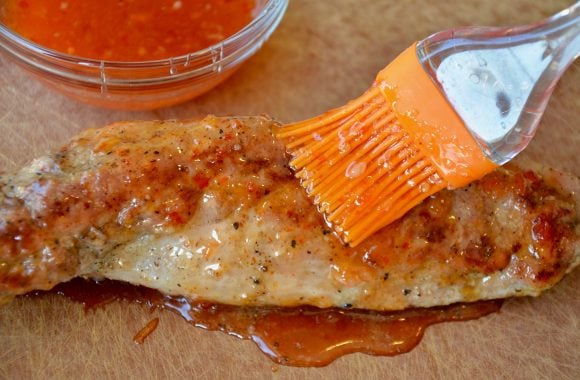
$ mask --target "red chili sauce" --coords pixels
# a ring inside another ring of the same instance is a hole
[[[165,296],[154,290],[109,280],[97,283],[76,278],[70,282],[59,285],[50,292],[63,295],[76,302],[83,303],[86,310],[119,300],[144,304],[153,309],[168,309],[179,314],[192,325],[210,330],[217,330],[252,341],[276,363],[295,366],[324,366],[341,356],[354,352],[390,356],[408,352],[420,342],[426,327],[439,322],[472,320],[500,310],[502,301],[489,301],[422,309],[413,309],[391,312],[377,312],[339,308],[321,309],[306,306],[295,308],[276,308],[240,307],[191,301],[181,297]],[[157,327],[158,320],[153,318],[133,339],[139,344]],[[36,292],[37,296],[45,292]]]
[[[0,6],[0,22],[24,37],[38,44],[60,52],[87,58],[116,61],[139,61],[163,59],[187,54],[210,46],[227,38],[240,30],[251,21],[255,5],[255,0],[84,0],[80,1],[68,0],[4,0]]]

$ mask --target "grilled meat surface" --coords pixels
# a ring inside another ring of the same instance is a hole
[[[333,234],[307,198],[289,168],[283,145],[272,137],[270,130],[277,123],[266,117],[207,117],[201,120],[181,121],[125,122],[83,132],[56,153],[37,159],[16,173],[0,175],[0,298],[5,301],[34,289],[47,289],[77,276],[120,280],[157,289],[167,294],[235,305],[254,305],[344,307],[384,310],[443,305],[455,302],[538,294],[554,285],[580,262],[580,180],[543,167],[523,168],[509,165],[462,189],[437,193],[409,212],[405,217],[381,230],[355,248],[345,247]]]

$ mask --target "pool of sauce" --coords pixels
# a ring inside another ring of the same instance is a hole
[[[79,1],[67,0],[6,0],[0,3],[0,22],[24,37],[38,44],[60,52],[86,58],[114,61],[138,61],[163,59],[191,53],[210,46],[223,40],[239,31],[252,20],[255,8],[255,0],[86,0]]]
[[[360,352],[373,355],[392,356],[410,351],[420,342],[426,328],[432,324],[450,321],[464,321],[478,318],[500,310],[502,300],[480,302],[423,309],[414,309],[392,312],[377,312],[340,308],[320,309],[306,306],[293,308],[257,307],[240,307],[194,301],[181,297],[164,296],[157,291],[120,282],[106,280],[99,282],[77,279],[59,285],[50,292],[62,295],[75,302],[82,303],[87,311],[114,301],[125,301],[143,304],[152,309],[163,309],[176,312],[194,326],[214,331],[221,331],[243,339],[248,339],[256,343],[260,350],[276,363],[294,366],[324,366],[341,356],[351,353]],[[143,343],[145,339],[157,326],[158,320],[152,319],[134,338],[137,343]],[[32,296],[42,296],[47,292],[35,292]]]

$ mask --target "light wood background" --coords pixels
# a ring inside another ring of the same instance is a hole
[[[428,329],[425,338],[413,352],[395,357],[373,357],[360,354],[346,356],[323,368],[311,369],[276,366],[249,342],[191,327],[170,312],[149,312],[142,307],[114,304],[86,314],[80,306],[58,297],[39,300],[22,299],[0,308],[0,378],[111,378],[304,379],[389,379],[462,379],[531,379],[535,378],[580,379],[580,274],[577,270],[555,288],[537,299],[526,298],[507,301],[500,313],[476,321],[438,325]],[[150,112],[127,112],[103,110],[84,105],[50,92],[30,79],[4,57],[0,57],[0,171],[10,170],[59,145],[84,128],[100,126],[114,121],[136,119],[187,118],[211,113],[219,115],[267,113],[283,121],[292,121],[315,115],[359,95],[371,82],[377,72],[407,46],[435,31],[466,25],[503,25],[533,22],[569,5],[571,1],[491,0],[404,1],[350,0],[319,1],[293,0],[279,28],[260,52],[244,65],[234,77],[206,95],[181,106]],[[521,158],[540,160],[554,167],[580,175],[580,65],[577,61],[568,71],[556,89],[536,138]],[[132,342],[132,336],[154,316],[160,316],[160,326],[141,347]]]

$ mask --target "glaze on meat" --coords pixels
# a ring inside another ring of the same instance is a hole
[[[513,166],[500,169],[464,189],[437,193],[407,214],[403,219],[385,228],[354,249],[341,244],[312,205],[289,170],[283,146],[269,134],[275,122],[265,117],[227,118],[208,117],[202,120],[120,123],[84,132],[56,153],[39,159],[14,174],[0,175],[0,297],[6,300],[35,289],[49,289],[76,276],[121,280],[189,298],[234,305],[333,306],[381,310],[392,310],[521,295],[536,295],[556,283],[580,261],[580,235],[579,180],[548,169],[526,170]]]

